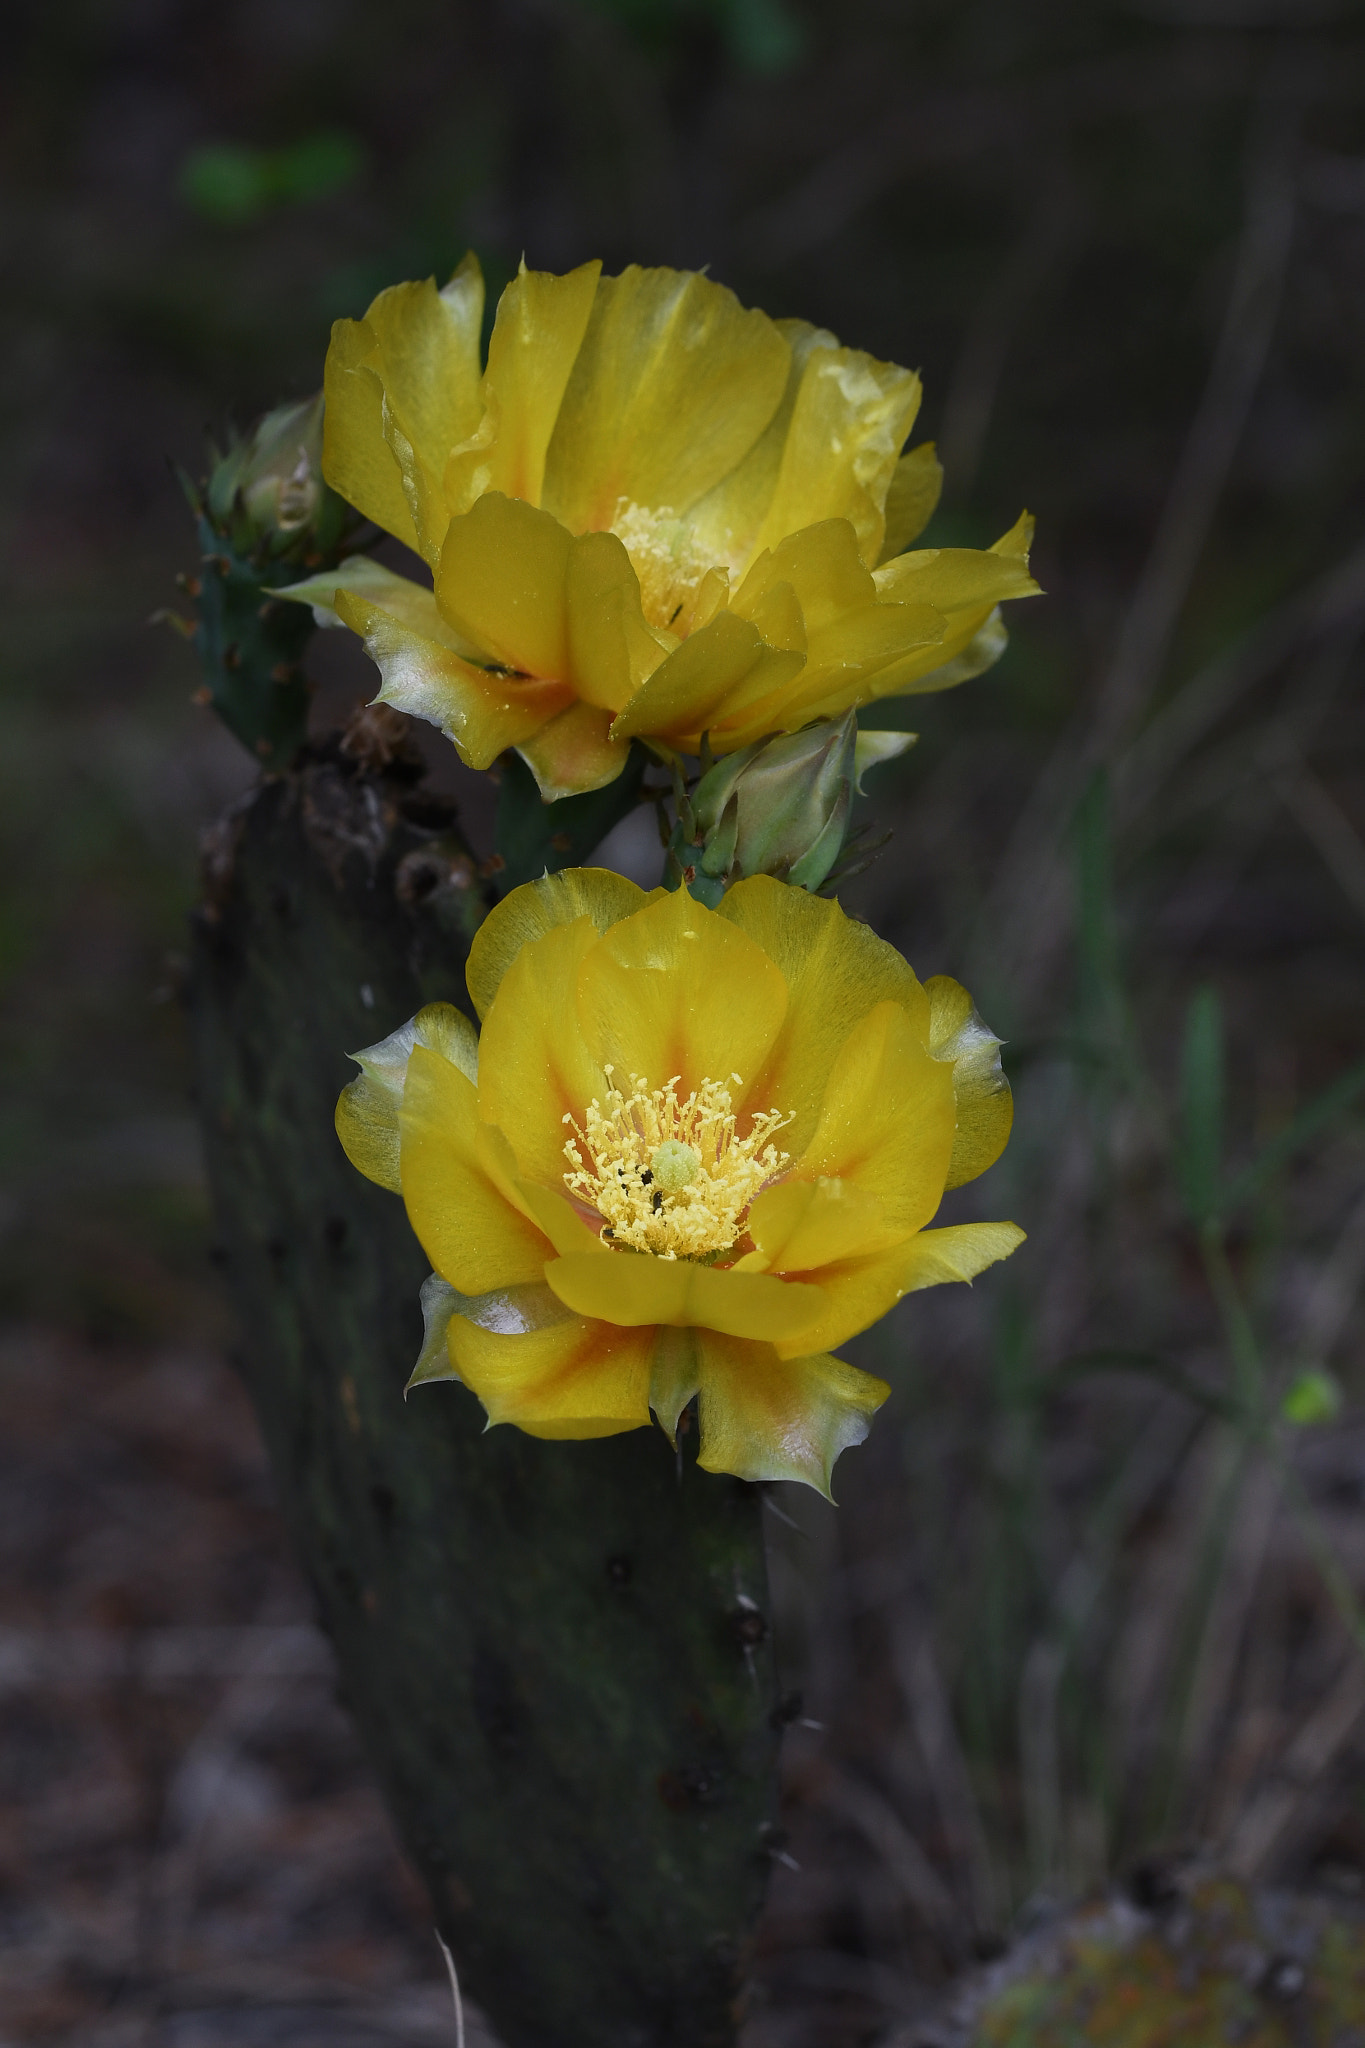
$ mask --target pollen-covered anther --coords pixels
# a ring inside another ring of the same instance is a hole
[[[792,1117],[772,1110],[754,1114],[744,1135],[738,1134],[729,1086],[707,1079],[682,1101],[676,1094],[680,1075],[652,1090],[644,1076],[632,1076],[630,1094],[609,1086],[605,1104],[594,1098],[581,1123],[566,1114],[574,1134],[563,1147],[570,1169],[563,1178],[571,1195],[601,1215],[605,1242],[665,1258],[707,1259],[730,1249],[741,1234],[749,1206],[761,1189],[781,1172],[789,1159],[770,1140]]]

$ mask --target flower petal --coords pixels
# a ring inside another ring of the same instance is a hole
[[[887,1227],[902,1233],[918,1230],[933,1216],[941,1201],[954,1139],[955,1117],[951,1066],[932,1058],[905,1009],[895,1002],[882,1002],[854,1026],[833,1067],[814,1134],[797,1167],[800,1179],[823,1175],[841,1178],[880,1200]]]
[[[523,946],[555,928],[586,916],[600,934],[645,905],[650,899],[638,885],[606,868],[576,868],[545,876],[511,891],[489,914],[474,936],[466,969],[467,986],[479,1018],[486,1016],[505,973]]]
[[[569,1309],[622,1326],[658,1325],[709,1329],[746,1337],[795,1338],[822,1319],[827,1309],[818,1286],[792,1284],[766,1275],[728,1271],[681,1259],[666,1259],[631,1252],[605,1250],[599,1254],[574,1254],[549,1262],[544,1278]]]
[[[907,1293],[951,1281],[970,1281],[986,1267],[1010,1255],[1025,1235],[1011,1223],[976,1223],[921,1231],[899,1246],[871,1256],[819,1267],[813,1273],[829,1306],[824,1319],[794,1342],[772,1337],[781,1350],[804,1350],[815,1344],[830,1349],[877,1322]]]
[[[885,506],[886,529],[881,554],[883,563],[901,552],[924,530],[937,507],[943,485],[943,470],[933,442],[925,442],[901,456],[892,475]]]
[[[748,1230],[757,1252],[740,1262],[740,1269],[775,1273],[812,1272],[824,1265],[877,1252],[904,1239],[904,1233],[889,1230],[878,1199],[846,1181],[821,1176],[813,1179],[789,1178],[760,1194],[750,1208]]]
[[[698,1336],[701,1446],[698,1464],[707,1471],[729,1473],[748,1481],[800,1480],[830,1499],[831,1469],[842,1451],[865,1440],[872,1416],[890,1394],[889,1385],[835,1357],[817,1354],[782,1360],[772,1344],[714,1336],[708,1332]]]
[[[451,1004],[430,1004],[382,1041],[351,1056],[363,1072],[342,1091],[335,1110],[335,1127],[350,1162],[369,1178],[394,1192],[401,1191],[399,1118],[409,1059],[414,1047],[420,1044],[451,1062],[472,1082],[477,1081],[478,1037],[472,1022]]]
[[[479,354],[484,287],[476,260],[469,255],[441,293],[431,280],[401,284],[379,294],[362,320],[336,323],[326,363],[323,471],[331,486],[366,515],[415,548],[420,544],[401,470],[385,426],[395,427],[410,448],[434,500],[439,500],[442,475],[450,449],[474,431],[481,412]]]
[[[955,1188],[983,1173],[1003,1153],[1013,1122],[1012,1094],[1000,1062],[1001,1041],[985,1026],[965,988],[947,976],[936,976],[924,985],[930,1000],[930,1049],[936,1059],[952,1061],[956,1111],[956,1131],[946,1187]]]
[[[441,621],[433,600],[430,634],[416,631],[408,623],[358,595],[339,590],[336,600],[338,616],[363,638],[368,653],[381,670],[382,686],[376,700],[432,722],[453,741],[468,766],[486,769],[502,750],[532,738],[538,729],[573,700],[564,684],[524,681],[490,673],[470,662],[456,650],[454,633]]]
[[[546,452],[596,295],[601,263],[592,261],[563,276],[528,270],[523,261],[519,272],[500,297],[490,341],[488,363],[482,386],[484,413],[465,444],[452,450],[444,472],[444,491],[452,516],[466,511],[484,491],[494,490],[538,506],[541,502]]]
[[[541,1280],[552,1248],[547,1239],[502,1194],[480,1161],[476,1090],[466,1076],[440,1056],[419,1046],[411,1053],[400,1119],[402,1190],[412,1226],[439,1276],[466,1295]]]
[[[572,537],[558,521],[529,503],[489,491],[466,514],[451,520],[435,579],[435,598],[443,615],[464,639],[490,652],[503,665],[528,677],[567,683],[570,669],[565,598],[565,583]]]
[[[562,1189],[565,1169],[566,1115],[581,1121],[589,1101],[605,1097],[608,1085],[600,1061],[592,1056],[578,1022],[576,994],[583,961],[599,942],[599,933],[590,918],[581,917],[525,943],[507,969],[483,1025],[479,1115],[502,1130],[511,1145],[522,1174],[544,1186]]]
[[[602,278],[549,448],[542,500],[575,532],[607,528],[629,504],[681,514],[738,464],[758,439],[779,405],[787,379],[789,348],[767,314],[743,308],[731,292],[699,274],[630,266],[618,277]]]
[[[724,609],[662,661],[613,722],[612,732],[617,738],[646,734],[683,744],[771,696],[801,672],[805,658],[801,650],[769,646],[755,624]]]
[[[309,604],[320,627],[344,628],[345,622],[336,611],[339,596],[346,592],[370,603],[419,635],[436,640],[478,665],[481,651],[455,633],[437,610],[431,588],[393,572],[372,557],[364,554],[348,557],[335,567],[297,583],[272,589],[272,597]]]
[[[778,1105],[752,1098],[751,1082],[764,1066],[787,1009],[787,987],[781,972],[761,948],[735,925],[694,902],[685,890],[659,893],[632,916],[612,925],[584,958],[578,982],[578,1014],[584,1039],[601,1065],[613,1064],[619,1085],[638,1075],[658,1087],[679,1076],[683,1096],[708,1079],[733,1087],[735,1105],[764,1110]]]
[[[518,750],[534,775],[542,801],[548,804],[569,796],[604,788],[623,772],[629,753],[629,742],[611,739],[611,713],[588,703],[574,703],[549,720],[532,738],[521,743]]]
[[[615,1434],[650,1423],[648,1388],[653,1333],[648,1330],[628,1330],[575,1317],[525,1335],[498,1335],[454,1315],[448,1326],[449,1351],[458,1375],[484,1403],[490,1426],[510,1422],[533,1436],[555,1439],[582,1439]]]
[[[774,545],[786,535],[822,519],[843,518],[852,523],[863,561],[870,565],[880,558],[885,530],[884,505],[894,469],[919,407],[922,387],[917,373],[843,346],[822,335],[807,357],[796,396],[779,475],[765,521],[756,539],[759,547]]]
[[[832,1069],[853,1027],[879,1003],[890,1000],[905,1009],[919,1038],[928,1043],[929,999],[905,959],[866,926],[848,917],[836,902],[819,898],[763,875],[741,881],[723,897],[718,914],[743,930],[779,968],[790,991],[786,1014],[762,1074],[755,1079],[751,1095],[795,1116],[783,1143],[798,1158],[810,1143]]]

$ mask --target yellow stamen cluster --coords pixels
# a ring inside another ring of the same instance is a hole
[[[652,509],[623,501],[617,507],[611,530],[623,541],[639,579],[642,611],[650,623],[684,637],[692,628],[700,588],[714,564],[699,549],[688,523],[668,506]],[[724,593],[718,589],[713,596],[713,605]]]
[[[773,1134],[793,1119],[774,1110],[755,1114],[746,1135],[738,1136],[729,1087],[708,1078],[682,1102],[676,1093],[679,1076],[651,1091],[644,1076],[632,1076],[629,1096],[610,1086],[605,1106],[595,1098],[585,1112],[583,1126],[569,1114],[562,1119],[576,1134],[563,1146],[571,1170],[563,1176],[570,1193],[600,1214],[607,1243],[669,1259],[705,1259],[728,1250],[739,1237],[748,1208],[765,1183],[779,1173],[789,1158],[770,1142]]]

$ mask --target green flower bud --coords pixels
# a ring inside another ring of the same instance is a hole
[[[338,542],[346,515],[344,504],[325,484],[321,470],[323,399],[320,393],[313,398],[283,405],[266,414],[246,437],[237,440],[215,461],[208,482],[204,507],[214,528],[239,554],[277,558],[288,555],[305,560],[328,553]]]
[[[854,796],[861,790],[861,774],[873,763],[904,751],[916,736],[902,733],[859,734],[854,712],[839,720],[821,720],[794,734],[773,735],[721,759],[705,772],[687,804],[673,850],[682,871],[692,868],[691,890],[708,901],[739,878],[768,873],[811,891],[818,890],[833,871],[844,845]]]

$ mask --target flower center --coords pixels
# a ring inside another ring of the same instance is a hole
[[[788,1163],[770,1139],[793,1118],[773,1110],[756,1114],[746,1135],[738,1136],[729,1087],[708,1078],[683,1101],[677,1095],[678,1076],[652,1091],[644,1077],[632,1076],[629,1096],[611,1085],[604,1104],[594,1097],[581,1124],[569,1114],[563,1118],[574,1134],[563,1147],[571,1169],[563,1177],[568,1190],[603,1218],[602,1238],[610,1244],[667,1258],[709,1259],[728,1250],[738,1238],[753,1197]]]
[[[688,632],[697,595],[712,562],[699,551],[689,523],[668,506],[653,509],[623,500],[617,507],[610,529],[623,541],[639,580],[642,610],[648,622],[683,636]]]

